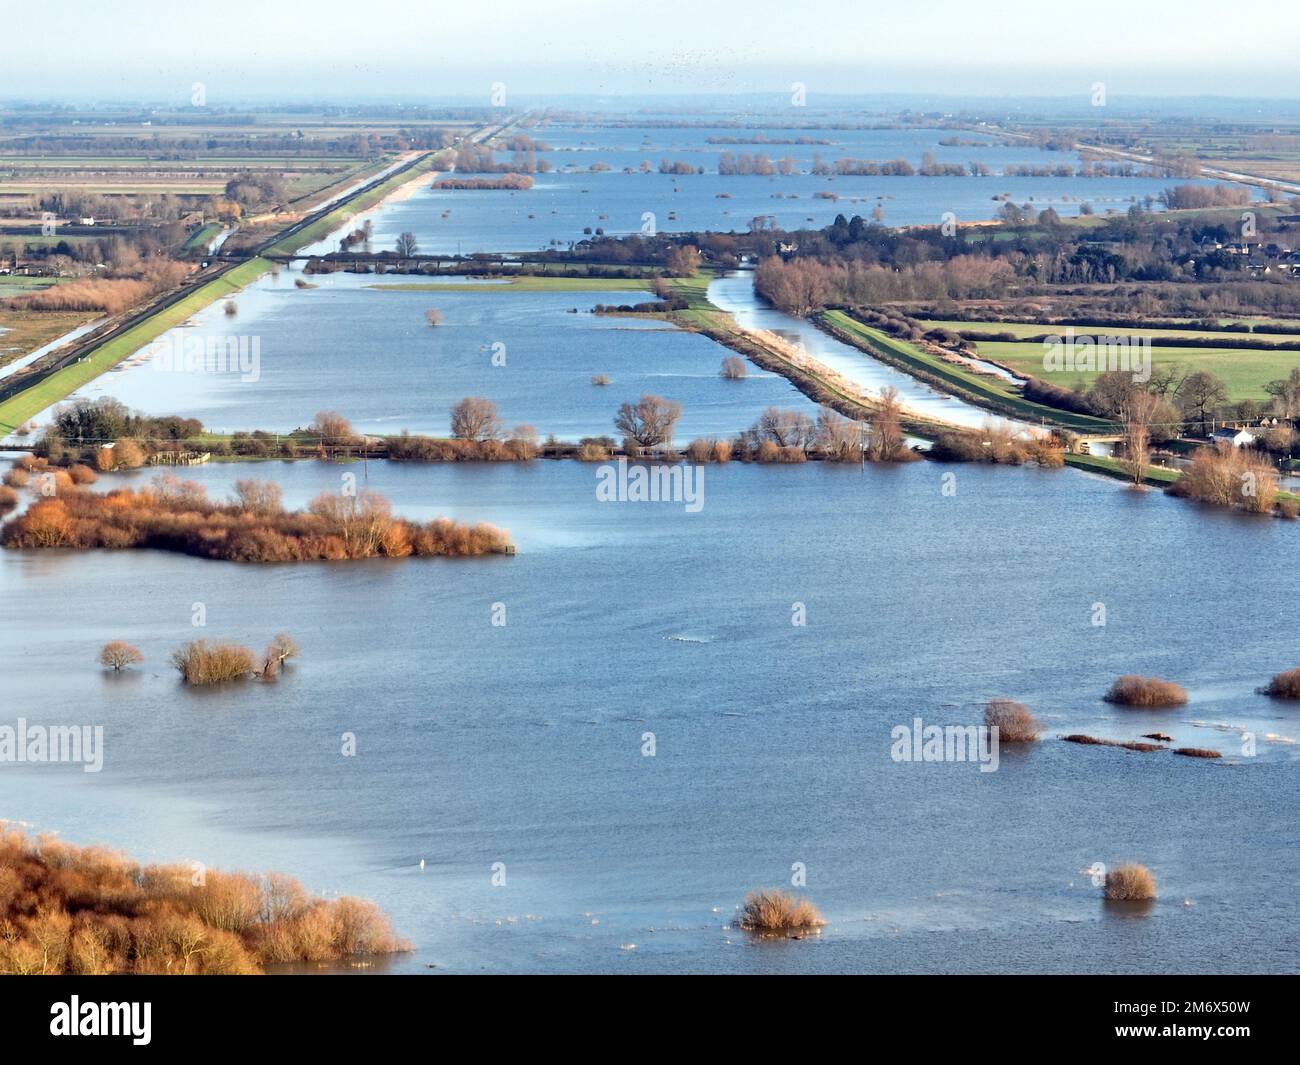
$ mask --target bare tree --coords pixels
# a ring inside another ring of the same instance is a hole
[[[111,641],[103,646],[99,654],[98,660],[100,664],[115,671],[120,671],[133,664],[137,664],[143,661],[143,656],[139,649],[123,641]]]
[[[1126,464],[1134,485],[1143,485],[1150,459],[1151,426],[1163,404],[1160,398],[1153,393],[1138,389],[1131,393],[1121,413],[1126,454]]]
[[[823,407],[818,417],[817,426],[817,440],[819,448],[829,457],[842,461],[861,460],[862,424],[849,419],[830,408]]]
[[[671,441],[673,430],[682,413],[681,404],[653,394],[643,394],[638,403],[623,403],[614,420],[615,427],[640,448],[651,448]]]
[[[504,434],[505,426],[499,417],[494,402],[484,397],[466,397],[452,407],[451,414],[451,426],[453,435],[458,438],[479,441],[499,438]]]
[[[283,492],[280,486],[274,482],[249,479],[242,479],[235,482],[234,491],[236,500],[244,510],[261,515],[277,514],[283,510]]]
[[[309,432],[320,440],[321,444],[340,444],[355,443],[358,438],[348,419],[334,411],[321,411],[316,414],[309,428]]]
[[[907,451],[906,442],[901,425],[902,405],[896,389],[891,386],[881,389],[878,405],[870,417],[871,437],[868,449],[868,456],[873,461],[897,461],[901,454]]]
[[[1204,434],[1210,419],[1218,407],[1227,402],[1228,398],[1227,390],[1223,382],[1213,374],[1203,371],[1197,371],[1188,375],[1182,382],[1177,393],[1178,403],[1189,420],[1196,420]]]
[[[761,439],[768,439],[779,447],[798,447],[807,448],[816,440],[816,428],[811,418],[802,411],[768,407],[761,414],[755,426]]]
[[[396,242],[395,249],[399,258],[409,258],[414,256],[419,252],[418,243],[415,235],[411,232],[407,231],[400,234]]]

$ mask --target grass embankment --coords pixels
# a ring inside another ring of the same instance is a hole
[[[1118,428],[1107,420],[1064,410],[1028,400],[1021,396],[1016,385],[992,374],[982,374],[928,353],[913,345],[859,322],[846,312],[831,310],[818,315],[814,320],[834,337],[942,391],[1002,416],[1042,422],[1078,433],[1111,434]],[[1041,375],[1041,347],[1038,371]]]
[[[844,416],[865,421],[877,410],[876,405],[841,377],[793,347],[783,348],[775,337],[770,344],[742,329],[731,315],[710,302],[706,292],[711,275],[702,273],[694,277],[666,279],[674,292],[688,301],[685,309],[668,312],[665,317],[683,329],[704,334],[714,341],[743,355],[760,367],[783,376],[816,403],[828,406]],[[905,413],[900,420],[902,428],[911,435],[924,439],[934,439],[940,434],[952,431],[957,427]],[[646,317],[661,317],[654,313]]]
[[[66,367],[37,384],[0,404],[0,437],[7,434],[46,408],[66,398],[73,392],[111,368],[169,329],[180,324],[205,307],[240,290],[270,268],[270,262],[255,258],[237,266],[220,277],[201,286],[182,299],[135,326],[109,339],[80,361]]]
[[[632,290],[651,292],[652,279],[586,277],[528,274],[511,276],[498,281],[468,281],[464,283],[444,282],[384,283],[365,286],[372,290],[406,292],[439,292],[462,293],[514,291],[518,292],[555,291],[594,292]]]
[[[195,249],[204,248],[220,234],[223,227],[218,223],[207,223],[194,232],[184,243],[184,249]]]
[[[279,240],[265,249],[265,253],[271,255],[291,254],[308,245],[320,241],[345,225],[350,218],[377,205],[407,183],[421,179],[434,169],[436,153],[431,152],[412,167],[393,175],[369,191],[346,200],[305,228]]]

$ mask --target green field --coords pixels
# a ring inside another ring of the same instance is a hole
[[[1041,323],[1001,322],[973,322],[925,319],[921,323],[927,328],[943,328],[958,332],[966,331],[981,333],[1008,333],[1020,338],[1052,334],[1062,335],[1068,329],[1072,329],[1076,335],[1148,336],[1155,337],[1209,339],[1224,338],[1255,338],[1262,344],[1286,341],[1300,341],[1300,332],[1287,334],[1277,333],[1248,334],[1192,328],[1155,328],[1100,325],[1081,325],[1069,326]]]
[[[1207,371],[1223,380],[1232,401],[1268,399],[1264,386],[1270,381],[1286,377],[1292,368],[1300,365],[1300,350],[1269,351],[1255,348],[1188,348],[1152,346],[1150,350],[1153,369],[1176,364],[1190,371]],[[1038,342],[978,342],[976,346],[980,356],[1020,374],[1029,374],[1059,385],[1072,388],[1078,383],[1089,384],[1098,376],[1097,372],[1058,371],[1047,374],[1044,369],[1044,346]]]
[[[219,278],[202,286],[171,306],[103,344],[84,359],[63,369],[36,385],[0,404],[0,436],[6,435],[41,411],[65,398],[77,389],[105,372],[171,328],[182,323],[203,308],[240,290],[270,268],[271,264],[264,259],[256,258],[240,264]]]
[[[1113,424],[1103,419],[1067,411],[1028,400],[1021,396],[1015,385],[996,376],[976,372],[927,353],[912,344],[891,337],[858,321],[842,311],[827,311],[820,318],[840,338],[945,391],[1000,413],[1032,421],[1041,421],[1081,433],[1110,433],[1114,428]],[[1006,345],[1032,347],[1038,352],[1039,371],[1041,375],[1041,345]]]

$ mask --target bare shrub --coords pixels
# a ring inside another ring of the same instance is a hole
[[[15,466],[7,471],[3,479],[4,485],[13,488],[24,488],[29,485],[31,477],[29,471],[19,466]]]
[[[172,654],[172,661],[187,684],[198,686],[223,683],[252,676],[256,671],[257,661],[253,652],[245,646],[232,643],[209,643],[205,640],[196,640],[188,643]]]
[[[1104,697],[1105,701],[1119,705],[1157,708],[1185,705],[1188,700],[1186,690],[1176,683],[1154,677],[1145,677],[1137,675],[1124,675],[1117,679]]]
[[[704,438],[695,438],[686,449],[686,456],[693,463],[704,463],[709,461],[713,454],[714,446],[712,442]]]
[[[491,525],[468,526],[442,519],[423,525],[393,516],[387,499],[367,490],[351,498],[332,491],[317,497],[306,511],[253,511],[240,504],[209,501],[200,485],[162,474],[145,490],[119,489],[102,495],[80,491],[38,501],[0,530],[0,543],[13,548],[158,549],[229,561],[269,562],[498,553],[510,551],[509,535]],[[248,497],[267,507],[275,502],[274,494],[250,489]]]
[[[1276,698],[1287,699],[1300,699],[1300,669],[1293,669],[1277,674],[1272,678],[1267,686],[1261,689],[1262,693]]]
[[[592,376],[591,380],[591,384],[595,386],[608,386],[611,382],[611,377],[606,374],[597,374]]]
[[[579,445],[578,458],[585,462],[596,462],[608,460],[611,456],[611,448],[605,444],[592,440],[585,440]]]
[[[993,699],[987,705],[985,711],[985,725],[998,728],[999,743],[1026,743],[1036,741],[1042,730],[1041,725],[1025,704],[1006,699]]]
[[[1268,462],[1240,448],[1212,446],[1200,448],[1195,452],[1189,465],[1169,489],[1170,494],[1212,504],[1264,514],[1272,512],[1277,499],[1278,487],[1276,473]]]
[[[273,482],[242,479],[235,482],[234,493],[236,501],[245,512],[261,515],[273,515],[283,512],[283,492],[279,485]]]
[[[13,487],[7,486],[0,486],[0,515],[16,508],[19,502],[19,495]]]
[[[731,442],[726,440],[716,440],[713,446],[713,457],[716,462],[721,463],[726,463],[731,461],[733,450],[733,446]]]
[[[1145,866],[1134,863],[1123,863],[1108,870],[1105,879],[1105,897],[1110,900],[1129,901],[1149,900],[1156,898],[1156,882],[1154,876]]]
[[[142,663],[144,659],[143,655],[138,648],[123,641],[110,641],[104,645],[99,653],[98,660],[101,665],[119,672],[132,664]]]
[[[370,902],[349,897],[330,902],[310,895],[295,880],[274,874],[264,877],[207,870],[201,885],[192,884],[188,867],[140,866],[122,856],[96,848],[77,848],[45,838],[34,841],[18,832],[4,832],[0,842],[0,972],[35,974],[257,974],[265,964],[374,955],[410,949],[394,935],[386,917]]]
[[[792,896],[775,889],[762,889],[751,893],[747,896],[741,909],[739,921],[740,927],[748,931],[767,934],[786,934],[802,931],[811,931],[826,924],[817,910],[806,898]]]
[[[733,355],[725,357],[722,361],[720,374],[725,380],[744,380],[747,376],[747,366],[745,360],[738,356]]]
[[[425,317],[427,324],[431,327],[436,327],[442,323],[443,319],[441,312],[436,308],[428,308],[425,313]]]

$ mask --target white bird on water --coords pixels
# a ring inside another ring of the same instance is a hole
[[[425,869],[426,863],[425,859],[421,858],[419,863],[419,867],[422,871]]]

